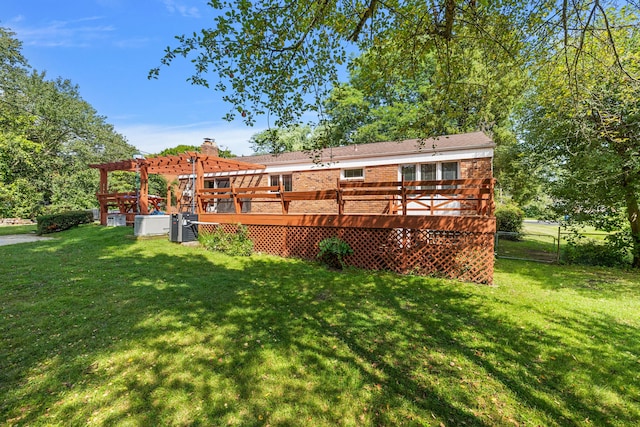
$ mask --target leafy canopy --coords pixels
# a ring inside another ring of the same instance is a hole
[[[528,155],[546,166],[542,176],[547,182],[547,188],[555,202],[554,209],[559,215],[568,215],[572,220],[593,225],[604,230],[618,230],[626,224],[629,230],[626,237],[633,252],[634,266],[640,267],[640,111],[640,31],[638,16],[625,8],[616,13],[593,8],[587,18],[592,22],[591,32],[585,33],[568,32],[565,36],[571,42],[566,45],[558,44],[553,56],[541,64],[535,82],[535,88],[529,92],[521,116],[520,133],[529,151]]]
[[[368,65],[361,75],[371,85],[387,82],[389,75],[418,77],[424,62],[435,56],[447,78],[438,89],[451,94],[475,93],[468,88],[476,84],[473,72],[468,79],[462,70],[473,69],[485,60],[481,68],[502,72],[501,67],[518,68],[524,65],[519,54],[523,50],[526,29],[536,25],[547,11],[544,7],[532,8],[520,2],[458,1],[333,1],[329,0],[288,2],[279,0],[254,1],[209,1],[214,11],[214,26],[177,38],[179,46],[167,48],[161,64],[167,66],[177,57],[190,58],[194,64],[194,73],[189,79],[192,83],[217,88],[232,106],[227,118],[231,120],[239,114],[247,124],[254,124],[256,115],[268,114],[275,127],[283,128],[300,121],[304,113],[311,112],[322,118],[325,113],[323,104],[351,61],[351,53],[368,52],[384,64],[374,68]],[[160,68],[150,71],[151,78],[159,76]],[[464,55],[465,51],[474,52],[475,60]],[[457,111],[452,104],[446,111]],[[441,129],[429,128],[432,133]]]
[[[131,157],[135,149],[104,120],[80,95],[78,87],[65,79],[48,80],[45,73],[32,70],[21,53],[21,43],[9,29],[0,28],[0,217],[33,217],[47,210],[80,209],[94,206],[98,180],[97,171],[88,169],[86,165]],[[121,185],[117,178],[113,184]]]

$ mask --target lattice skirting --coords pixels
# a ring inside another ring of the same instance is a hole
[[[491,284],[493,280],[494,260],[494,236],[490,233],[483,233],[413,229],[404,229],[329,227],[267,225],[247,225],[250,238],[254,241],[254,251],[289,257],[297,257],[305,259],[316,259],[319,242],[326,238],[336,236],[347,242],[355,252],[345,260],[347,264],[366,269],[381,270],[388,270],[403,274],[432,275],[479,283]],[[235,232],[238,226],[234,224],[220,224],[228,232]],[[200,231],[212,230],[215,225],[200,225]]]

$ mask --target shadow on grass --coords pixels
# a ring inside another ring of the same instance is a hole
[[[637,299],[640,289],[640,277],[637,271],[604,267],[592,267],[577,265],[543,265],[539,263],[528,261],[521,261],[501,259],[496,261],[496,276],[498,282],[500,273],[508,274],[512,278],[519,276],[543,288],[551,290],[570,290],[588,298],[598,298],[619,299],[626,296]]]
[[[566,318],[551,319],[549,330],[529,328],[515,316],[508,316],[486,293],[488,288],[443,281],[353,270],[340,274],[305,262],[262,256],[237,259],[160,241],[135,242],[125,230],[94,227],[67,232],[63,241],[30,245],[19,252],[0,250],[10,260],[0,271],[12,279],[3,285],[0,363],[0,418],[27,425],[53,423],[117,425],[125,423],[144,425],[179,424],[230,425],[499,425],[532,422],[540,424],[578,424],[587,418],[599,425],[629,425],[638,415],[638,406],[628,403],[636,389],[625,383],[625,374],[634,375],[640,337],[637,328],[596,313],[567,313]],[[586,395],[590,390],[573,390],[572,381],[577,379],[607,393],[612,401],[598,402]],[[590,336],[607,337],[607,345],[584,345]]]

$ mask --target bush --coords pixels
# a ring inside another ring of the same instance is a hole
[[[44,215],[37,217],[37,233],[39,235],[66,230],[81,224],[92,223],[94,220],[92,211],[69,211],[48,215]]]
[[[225,253],[231,255],[250,256],[253,251],[253,242],[248,235],[248,227],[239,224],[235,233],[226,233],[222,227],[218,227],[212,232],[200,232],[198,238],[199,242],[208,250]]]
[[[524,212],[518,207],[514,205],[503,205],[496,208],[495,214],[497,231],[500,231],[514,233],[519,233],[522,231],[524,216]]]
[[[317,257],[326,265],[332,268],[339,269],[345,268],[344,257],[354,254],[349,244],[337,237],[332,237],[323,240],[318,244],[319,250]]]
[[[625,247],[615,244],[615,242],[600,242],[590,239],[585,240],[575,239],[569,239],[568,243],[564,251],[564,262],[568,264],[575,264],[595,266],[616,267],[627,266],[627,251]]]

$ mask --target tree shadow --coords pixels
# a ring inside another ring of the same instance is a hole
[[[597,298],[618,299],[623,296],[636,297],[640,286],[637,272],[615,268],[601,267],[588,267],[577,265],[542,264],[528,261],[518,261],[502,259],[496,261],[496,275],[499,282],[499,272],[507,273],[512,277],[521,276],[529,281],[533,281],[538,286],[545,289],[555,290],[568,289],[588,298]]]
[[[533,415],[543,412],[549,424],[578,424],[577,415],[609,426],[610,420],[631,421],[635,411],[601,407],[570,391],[570,376],[562,374],[566,356],[553,353],[561,336],[552,331],[527,330],[511,318],[489,313],[470,285],[354,270],[339,274],[302,261],[256,256],[244,259],[221,256],[164,241],[136,242],[121,230],[99,228],[69,233],[62,242],[34,245],[22,251],[31,261],[12,261],[14,283],[1,289],[7,297],[2,304],[2,349],[0,353],[0,416],[17,424],[55,423],[116,425],[128,422],[136,424],[349,425],[449,424],[482,426],[509,423],[520,405]],[[605,317],[572,312],[570,325],[558,321],[558,327],[576,329],[576,342],[563,347],[569,352],[583,350],[579,343],[585,334],[604,333],[613,321],[610,351],[603,355],[595,346],[591,358],[604,357],[603,370],[589,378],[597,388],[613,375],[632,372],[632,364],[618,355],[637,351],[638,331]],[[488,396],[487,388],[514,396],[512,402],[478,402],[478,396]],[[60,260],[58,271],[48,272],[53,261]],[[539,354],[552,355],[555,359],[539,360]],[[624,380],[619,378],[613,386],[623,386]],[[590,371],[581,366],[579,372],[584,375]]]

